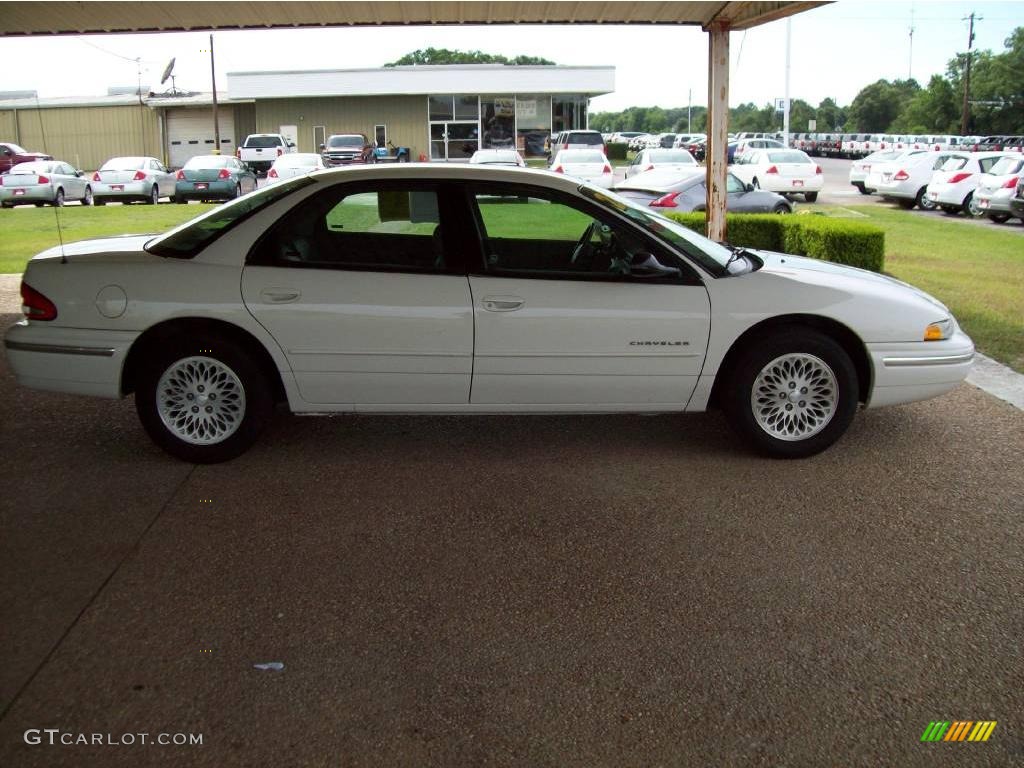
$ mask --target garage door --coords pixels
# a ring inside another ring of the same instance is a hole
[[[170,167],[181,168],[189,158],[197,155],[210,154],[215,147],[212,108],[194,109],[177,108],[167,110],[167,130]],[[233,115],[231,109],[221,109],[218,114],[222,154],[235,154]]]

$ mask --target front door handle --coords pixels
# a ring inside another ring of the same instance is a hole
[[[512,296],[485,296],[482,301],[482,305],[485,310],[495,312],[506,312],[518,310],[524,306],[525,302],[523,298]]]
[[[263,300],[268,303],[288,303],[297,300],[301,295],[300,291],[292,289],[278,288],[266,288],[261,291],[260,295]]]

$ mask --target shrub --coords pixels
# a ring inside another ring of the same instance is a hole
[[[618,142],[616,143],[609,143],[606,145],[607,153],[607,158],[610,160],[627,160],[628,145],[625,143]]]
[[[767,214],[727,214],[728,241],[732,244],[758,249],[777,251],[843,264],[881,273],[884,266],[884,231],[865,223],[821,216],[794,216]],[[685,226],[701,234],[705,233],[705,216],[703,212],[668,215]]]

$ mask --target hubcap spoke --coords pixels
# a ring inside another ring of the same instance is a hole
[[[757,422],[764,431],[775,438],[787,441],[805,440],[823,430],[833,418],[838,406],[838,385],[832,369],[820,358],[806,353],[792,353],[775,358],[763,368],[754,381],[751,393],[751,408]]]
[[[245,414],[245,393],[238,375],[221,361],[209,357],[195,356],[179,360],[167,368],[161,377],[156,388],[157,409],[164,426],[181,440],[194,445],[209,445],[219,443],[231,436],[240,426]]]

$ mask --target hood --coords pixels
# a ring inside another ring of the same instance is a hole
[[[79,241],[52,247],[34,256],[32,261],[59,260],[63,256],[69,261],[80,263],[84,260],[121,261],[131,261],[153,259],[151,255],[144,251],[144,244],[156,236],[156,234],[140,235],[136,234]]]

